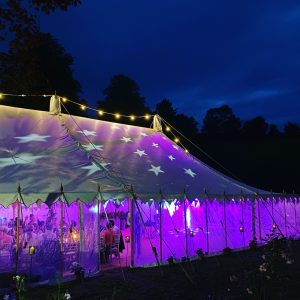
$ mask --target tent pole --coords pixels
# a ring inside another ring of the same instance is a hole
[[[274,220],[274,201],[273,203],[274,199],[272,196],[271,203],[271,207],[272,217]]]
[[[187,224],[186,209],[186,196],[184,196],[184,203],[183,201],[184,207],[184,217],[185,233],[186,249],[186,256],[188,259],[189,255],[188,248],[188,243],[187,228]]]
[[[130,203],[130,245],[131,261],[130,265],[133,269],[134,265],[134,199],[133,197],[129,199]]]
[[[160,227],[159,231],[160,233],[160,262],[162,263],[163,258],[163,254],[162,239],[162,205],[163,203],[161,199],[159,206],[159,211]]]
[[[244,220],[244,200],[242,197],[241,201],[242,215],[242,221],[243,233],[242,231],[243,237],[243,245],[245,248],[245,235]]]
[[[60,205],[60,250],[61,266],[60,274],[61,272],[61,278],[63,278],[63,267],[64,263],[63,252],[63,187],[61,183],[61,188]]]
[[[258,198],[257,200],[258,215],[258,219],[259,233],[259,237],[260,241],[262,240],[261,225],[261,220],[260,207],[260,203]]]
[[[288,236],[287,231],[287,220],[286,205],[286,197],[284,197],[284,203],[283,201],[284,207],[284,219],[285,233],[285,237],[286,237]]]
[[[293,197],[294,211],[295,224],[296,232],[296,234],[298,230],[297,227],[297,219],[296,204],[296,199],[297,198]],[[294,192],[293,190],[293,194],[294,196]]]
[[[224,215],[224,223],[225,239],[225,248],[229,247],[228,246],[227,228],[226,210],[226,200],[225,191],[224,193],[223,203]]]
[[[63,202],[61,198],[60,203],[60,246],[61,262],[61,278],[63,274]]]
[[[206,231],[206,241],[207,253],[209,253],[209,236],[208,234],[209,230],[208,225],[208,199],[206,199],[205,204],[205,215]]]
[[[81,260],[81,254],[84,250],[85,246],[84,239],[84,228],[83,226],[84,222],[83,217],[84,219],[83,212],[82,204],[79,199],[78,201],[78,205],[79,221],[79,229],[80,247],[80,257],[79,257]]]
[[[100,200],[99,195],[98,193],[97,201],[97,228],[96,232],[97,236],[97,240],[98,256],[98,271],[100,271],[100,267],[101,253],[100,236],[100,231],[99,233],[100,227]],[[100,192],[100,184],[98,187],[98,192],[99,194]]]
[[[273,221],[272,228],[274,225],[274,220],[273,222],[274,218],[274,199],[275,198],[271,197],[271,213],[272,223]]]
[[[240,197],[241,202],[242,218],[242,228],[243,230],[242,229],[243,239],[243,245],[245,248],[245,229],[244,214],[244,204],[245,198],[244,198],[242,190],[241,191],[241,196],[240,194],[241,199]]]
[[[19,185],[18,190],[18,196],[19,196],[17,200],[17,215],[16,232],[16,274],[18,273],[19,265],[19,244],[20,240],[19,233],[20,219],[21,205],[19,197],[21,197],[21,189]]]
[[[252,198],[251,200],[251,204],[252,220],[252,240],[255,241],[257,240],[256,233],[256,224],[255,207],[255,198]]]

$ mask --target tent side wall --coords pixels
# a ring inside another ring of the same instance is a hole
[[[296,197],[275,198],[253,198],[241,199],[237,198],[225,199],[207,199],[182,202],[177,200],[170,202],[162,201],[161,208],[159,202],[144,203],[138,200],[135,204],[134,215],[134,266],[154,264],[158,261],[165,262],[171,257],[176,261],[197,256],[197,252],[212,254],[220,252],[225,248],[238,249],[248,247],[250,242],[255,239],[258,244],[263,244],[269,233],[276,232],[290,238],[300,238],[299,228],[300,198]]]
[[[59,276],[71,276],[73,263],[78,263],[84,268],[87,275],[96,274],[101,268],[101,256],[100,230],[106,226],[108,220],[114,220],[116,226],[120,228],[122,233],[125,244],[121,256],[121,265],[126,266],[154,265],[158,262],[166,262],[171,256],[176,260],[194,257],[202,249],[203,253],[213,254],[227,248],[235,249],[247,247],[252,239],[256,239],[258,243],[263,243],[268,233],[275,231],[289,237],[299,238],[300,197],[276,197],[264,199],[250,198],[210,199],[178,201],[179,200],[157,202],[153,201],[146,203],[136,199],[133,209],[132,228],[130,228],[130,200],[126,200],[120,203],[110,200],[104,203],[96,199],[88,204],[76,201],[68,205],[64,202],[59,201],[55,202],[49,207],[43,203],[36,203],[27,207],[16,202],[6,207],[0,206],[0,273],[15,272],[18,266],[18,273],[40,280],[47,279],[54,280]],[[17,260],[17,227],[19,222],[19,246]],[[20,205],[20,217],[18,222],[18,205]]]

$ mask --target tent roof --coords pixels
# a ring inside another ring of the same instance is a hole
[[[230,195],[253,195],[257,192],[263,194],[267,193],[236,181],[214,170],[192,156],[187,154],[183,150],[161,133],[156,132],[151,129],[67,115],[51,115],[47,112],[4,106],[0,106],[0,204],[7,205],[16,200],[17,188],[20,184],[25,203],[30,204],[39,199],[43,201],[51,201],[59,196],[61,183],[63,186],[66,197],[70,202],[79,199],[88,202],[93,200],[97,194],[98,185],[100,185],[105,199],[112,198],[123,199],[130,196],[123,188],[131,186],[138,197],[145,200],[163,198],[182,198],[184,194],[189,198],[201,198],[206,197],[204,190],[212,197],[225,194]]]

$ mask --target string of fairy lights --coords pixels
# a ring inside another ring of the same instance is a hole
[[[75,101],[68,98],[57,95],[49,94],[20,94],[4,93],[0,93],[0,100],[7,96],[10,97],[42,97],[46,98],[54,96],[56,96],[60,98],[62,102],[67,103],[67,102],[72,103],[78,106],[79,106],[82,111],[90,110],[96,112],[99,117],[107,115],[112,116],[116,119],[118,120],[121,118],[126,118],[132,121],[139,119],[151,120],[149,119],[155,116],[153,115],[155,114],[133,115],[134,114],[128,115],[119,113],[115,113],[109,112],[99,109],[94,108],[89,106]],[[171,128],[175,128],[173,127],[163,119],[161,119],[164,126],[165,131],[172,135],[172,137],[175,143],[179,145],[185,152],[185,153],[189,153],[188,149],[183,145],[178,137],[172,132]],[[175,131],[181,135],[176,129]]]

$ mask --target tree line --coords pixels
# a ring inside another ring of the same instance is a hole
[[[161,99],[152,110],[148,105],[145,98],[141,94],[138,84],[132,79],[124,75],[119,74],[112,77],[108,85],[103,91],[102,99],[97,102],[97,109],[114,113],[118,112],[127,115],[132,115],[158,114],[180,132],[183,136],[178,136],[190,152],[205,162],[226,174],[228,169],[243,181],[261,188],[278,191],[285,189],[291,193],[293,189],[300,191],[300,184],[297,179],[300,166],[298,156],[300,144],[300,127],[297,123],[288,122],[281,132],[275,124],[268,124],[262,115],[249,120],[243,121],[233,113],[232,109],[227,105],[209,109],[204,117],[202,126],[199,125],[200,120],[177,111],[170,99]],[[7,27],[16,37],[10,41],[8,50],[0,54],[0,91],[16,94],[51,94],[55,93],[84,104],[88,103],[81,97],[81,85],[74,77],[72,68],[73,64],[73,59],[50,33],[41,33],[34,18],[19,20],[14,28],[14,19],[24,8],[18,7],[14,10],[7,6],[6,11],[0,8],[0,30]],[[1,104],[41,110],[49,110],[49,102],[42,97],[5,97],[1,100]],[[68,102],[62,112],[83,116],[88,116],[77,105]],[[77,5],[79,1],[65,1],[63,7],[57,5],[56,1],[50,6],[45,6],[45,12],[49,13],[57,9],[65,9],[70,5]],[[143,119],[138,119],[134,125],[149,126],[149,122]],[[105,120],[114,121],[113,116],[105,115]],[[216,160],[211,160],[205,153],[209,153]],[[171,138],[175,138],[171,133],[164,131]],[[12,1],[13,5],[17,5],[20,1]],[[44,1],[39,1],[38,5]]]

